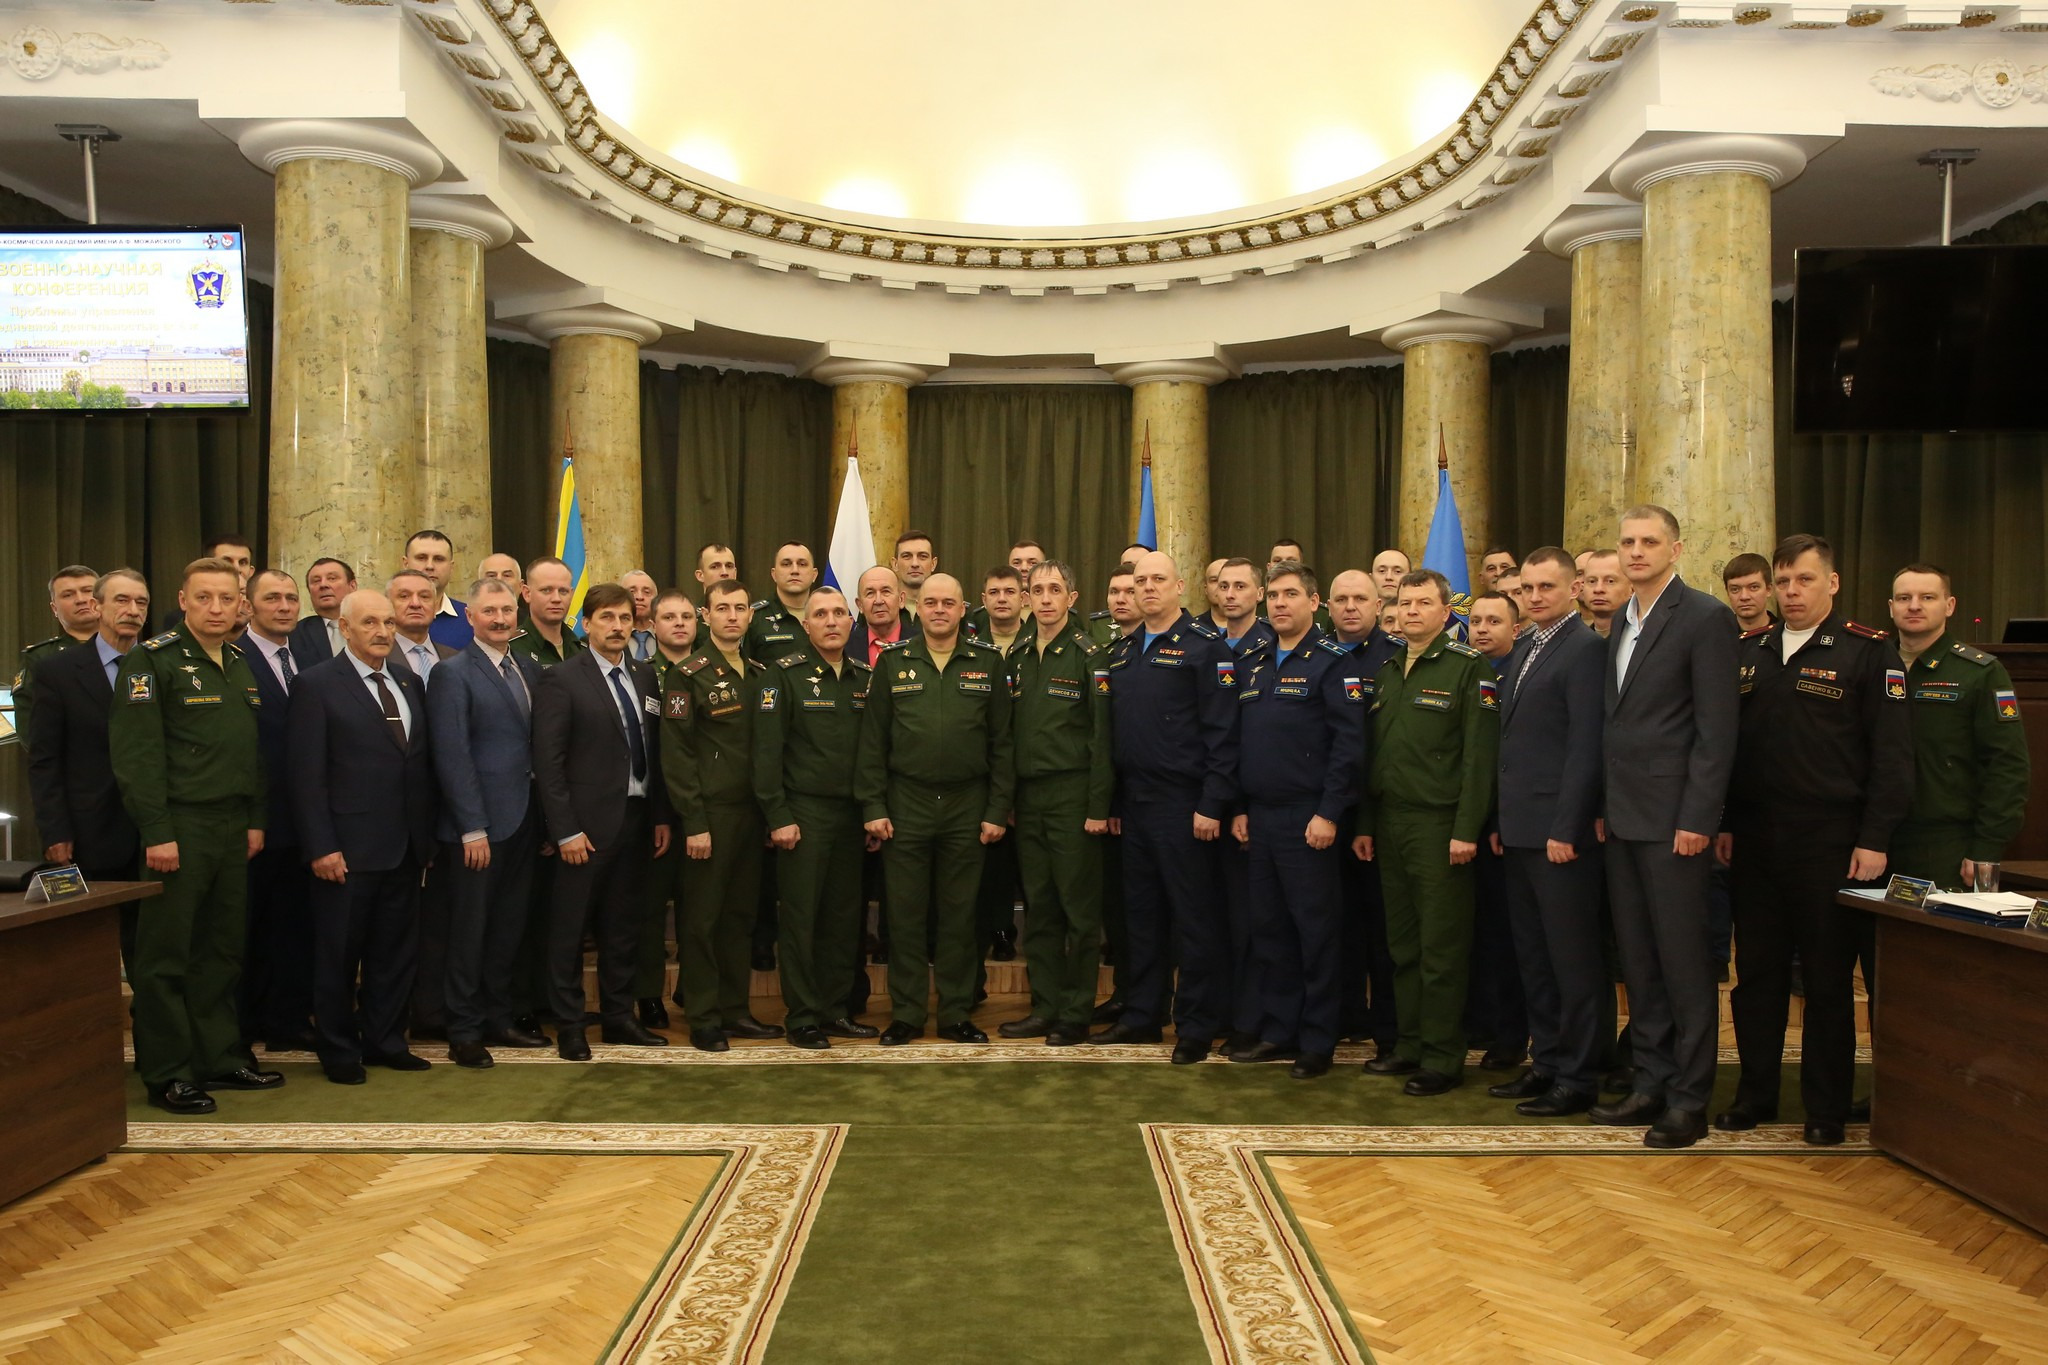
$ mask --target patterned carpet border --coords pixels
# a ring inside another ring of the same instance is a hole
[[[601,1360],[607,1365],[671,1362],[681,1365],[755,1365],[762,1357],[845,1138],[845,1125],[676,1125],[528,1123],[444,1124],[376,1123],[292,1124],[200,1124],[130,1123],[127,1151],[274,1151],[279,1150],[524,1151],[635,1155],[724,1153],[730,1156]]]
[[[1170,1229],[1214,1365],[1297,1365],[1301,1362],[1370,1365],[1371,1355],[1356,1337],[1340,1304],[1331,1296],[1263,1166],[1263,1157],[1282,1154],[1541,1155],[1584,1153],[1699,1156],[1746,1154],[1812,1154],[1796,1125],[1768,1125],[1746,1133],[1713,1133],[1698,1146],[1681,1153],[1659,1153],[1643,1147],[1640,1129],[1588,1125],[1412,1127],[1256,1127],[1150,1124],[1141,1126]],[[1855,1127],[1850,1141],[1829,1154],[1871,1153],[1866,1128]]]

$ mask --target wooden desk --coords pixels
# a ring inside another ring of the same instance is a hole
[[[2048,1236],[2048,1047],[2048,934],[1988,926],[1844,894],[1838,903],[1877,915],[1878,1004],[1873,1022],[1874,1089],[1871,1141],[1877,1148]]]
[[[160,893],[160,882],[101,883],[86,897],[54,904],[25,904],[21,893],[0,895],[0,1093],[7,1097],[0,1109],[0,1203],[6,1203],[120,1147],[126,1140],[126,1067],[121,1050],[125,1011],[121,995],[117,905]]]
[[[2000,889],[2032,894],[2048,891],[2048,863],[2039,860],[2001,863]]]

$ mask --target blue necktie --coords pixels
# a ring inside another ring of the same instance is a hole
[[[632,777],[636,781],[645,781],[647,774],[647,759],[642,725],[638,711],[623,682],[623,669],[615,666],[610,673],[612,687],[622,709],[631,756]]]

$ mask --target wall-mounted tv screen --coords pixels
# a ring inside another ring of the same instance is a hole
[[[2048,246],[1949,246],[1881,249],[1799,249],[1794,258],[1793,424],[1800,433],[1867,432],[2048,431],[2048,408],[2040,397],[2041,376],[2048,367],[2048,330],[2041,322],[2048,305]]]
[[[247,306],[242,230],[234,227],[99,227],[0,229],[0,411],[105,411],[247,407],[250,399]]]

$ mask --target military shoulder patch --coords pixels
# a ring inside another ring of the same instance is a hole
[[[803,650],[784,656],[776,661],[776,667],[788,668],[797,666],[805,660],[806,654]]]
[[[127,680],[127,700],[131,703],[145,703],[154,701],[154,674],[145,671],[129,674]]]
[[[1488,710],[1499,710],[1498,680],[1482,678],[1479,682],[1479,699],[1481,707]]]
[[[1482,657],[1481,652],[1468,644],[1455,640],[1448,640],[1445,647],[1447,652],[1455,653],[1466,657],[1475,658]]]
[[[180,637],[174,629],[141,642],[141,647],[153,651],[160,649],[176,641]]]
[[[1852,620],[1844,622],[1845,629],[1855,634],[1866,638],[1882,640],[1888,638],[1888,632],[1868,626]]]
[[[1958,642],[1951,646],[1951,652],[1962,659],[1980,666],[1988,666],[1994,662],[1994,657],[1986,652],[1964,643]]]
[[[2015,691],[2008,689],[2000,689],[1995,692],[1994,701],[1998,719],[2003,722],[2017,722],[2020,718],[2020,710]]]
[[[779,689],[772,687],[765,687],[760,689],[759,710],[764,713],[773,712],[776,708]]]
[[[1888,668],[1884,671],[1885,681],[1885,694],[1888,700],[1903,701],[1907,699],[1907,687],[1904,669]]]
[[[665,718],[682,720],[690,718],[690,694],[686,691],[669,691],[665,696],[663,712]]]

